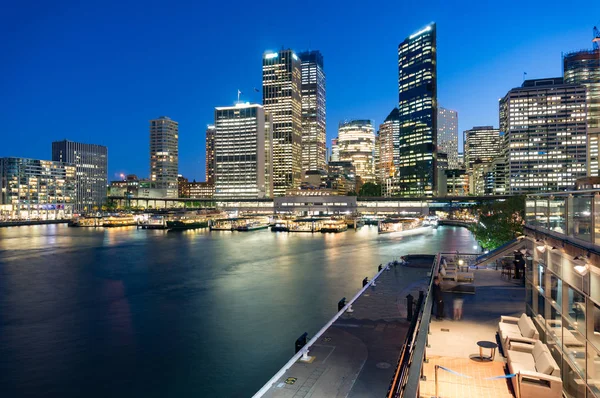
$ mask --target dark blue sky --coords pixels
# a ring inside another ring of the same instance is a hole
[[[263,51],[287,46],[296,50],[317,49],[323,53],[327,78],[327,142],[337,134],[338,121],[349,118],[373,119],[377,126],[397,103],[397,45],[410,34],[431,21],[438,22],[438,94],[440,105],[459,111],[459,134],[475,125],[498,125],[497,100],[511,88],[520,85],[525,71],[528,78],[561,76],[561,52],[591,47],[592,25],[600,23],[600,4],[590,1],[571,8],[559,1],[507,1],[503,2],[465,1],[386,1],[289,1],[252,1],[71,1],[49,2],[21,0],[4,4],[1,30],[0,114],[2,118],[0,155],[50,159],[52,140],[66,139],[106,145],[109,150],[109,180],[122,172],[148,176],[148,120],[165,114],[180,123],[180,172],[191,179],[204,180],[204,129],[213,119],[213,107],[233,104],[238,88],[249,94],[241,99],[261,102],[252,89],[261,85],[261,58]]]

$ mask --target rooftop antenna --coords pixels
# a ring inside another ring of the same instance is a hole
[[[237,93],[237,102],[239,105],[240,101],[240,96],[242,93],[238,88]]]

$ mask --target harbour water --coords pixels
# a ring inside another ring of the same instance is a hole
[[[265,230],[250,232],[211,232],[204,230],[173,232],[127,228],[102,229],[70,228],[64,225],[0,228],[0,396],[123,397],[141,396],[148,397],[248,397],[259,389],[291,356],[295,339],[305,331],[312,335],[335,314],[340,297],[351,297],[360,289],[362,279],[377,273],[377,265],[407,254],[434,254],[440,251],[473,252],[474,240],[467,229],[459,227],[442,227],[423,235],[404,237],[377,234],[376,226],[335,234],[301,234],[275,233]]]

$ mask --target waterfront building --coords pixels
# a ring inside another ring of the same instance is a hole
[[[587,173],[587,133],[586,88],[582,85],[564,84],[562,78],[551,78],[547,79],[526,80],[521,87],[512,89],[500,101],[500,128],[504,135],[504,144],[506,152],[506,193],[510,195],[544,191],[561,191],[573,189],[577,178],[585,177]]]
[[[3,215],[10,219],[27,220],[47,220],[71,218],[76,204],[77,192],[77,179],[76,172],[77,168],[75,164],[54,161],[11,157],[0,158],[0,203],[3,207]]]
[[[398,57],[399,121],[400,125],[399,136],[399,156],[397,168],[399,193],[403,195],[432,195],[436,192],[437,160],[437,74],[436,24],[432,23],[404,40],[398,47]]]
[[[399,155],[398,148],[399,128],[399,118],[398,109],[394,108],[379,127],[378,137],[379,141],[379,157],[377,165],[377,179],[382,182],[395,177],[397,163]]]
[[[215,179],[214,180],[215,170],[215,158],[214,143],[215,125],[208,125],[206,131],[206,142],[205,146],[206,158],[206,179],[207,183],[214,185]]]
[[[340,160],[339,157],[339,151],[338,140],[339,139],[336,138],[332,139],[331,150],[331,155],[329,161],[330,162],[337,162]]]
[[[210,199],[214,197],[215,189],[215,185],[208,182],[198,182],[194,181],[188,183],[189,198],[198,199]]]
[[[502,141],[500,135],[500,130],[490,126],[476,126],[469,130],[464,131],[464,162],[465,166],[468,171],[472,170],[476,162],[483,163],[490,163],[502,154]]]
[[[600,49],[596,48],[592,50],[583,50],[569,53],[563,56],[563,75],[565,84],[577,84],[584,85],[587,89],[586,97],[587,101],[588,154],[588,175],[593,176],[599,176],[599,170],[600,128]]]
[[[448,164],[449,169],[459,169],[458,150],[458,115],[457,111],[439,107],[437,117],[437,134],[438,152],[447,154]]]
[[[183,176],[179,175],[177,179],[178,185],[178,197],[181,198],[189,198],[189,180]]]
[[[302,171],[313,170],[326,170],[326,80],[324,71],[323,56],[319,51],[308,51],[297,54],[301,61],[301,91],[302,113]]]
[[[162,190],[165,192],[166,197],[173,198],[177,197],[178,191],[177,179],[178,173],[178,123],[165,115],[150,121],[150,178],[152,182],[152,188]]]
[[[446,196],[467,196],[469,193],[469,177],[466,170],[460,169],[449,169],[445,170],[446,180]]]
[[[277,52],[264,52],[262,61],[263,83],[263,101],[264,111],[272,115],[272,164],[273,196],[283,196],[287,189],[299,187],[301,181],[302,151],[302,113],[301,90],[301,62],[298,56],[291,50],[281,50]]]
[[[532,319],[539,333],[541,341],[546,344],[561,370],[563,395],[567,397],[600,397],[600,232],[600,189],[591,191],[576,191],[560,193],[528,195],[526,201],[524,234],[527,247],[527,257],[525,273],[526,301],[526,312]]]
[[[75,211],[80,212],[90,211],[100,208],[105,203],[107,192],[108,173],[107,162],[107,147],[101,145],[80,143],[67,140],[57,141],[52,143],[52,161],[75,164],[76,168],[76,188]]]
[[[374,158],[375,142],[375,136],[373,127],[370,120],[352,120],[339,123],[338,138],[339,155],[340,161],[351,162],[355,169],[356,175],[360,177],[364,182],[375,182]]]
[[[271,174],[266,165],[267,152],[265,148],[265,141],[271,141],[271,133],[268,127],[271,125],[270,116],[260,104],[239,103],[233,106],[215,108],[215,134],[214,138],[215,158],[215,198],[264,198],[269,190],[270,181],[265,174]]]

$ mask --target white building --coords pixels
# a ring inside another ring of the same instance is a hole
[[[239,103],[234,106],[215,108],[215,129],[214,140],[215,162],[215,198],[219,199],[230,198],[264,198],[272,189],[272,180],[268,177],[272,175],[271,164],[267,161],[272,155],[272,137],[270,128],[271,118],[260,104]]]

